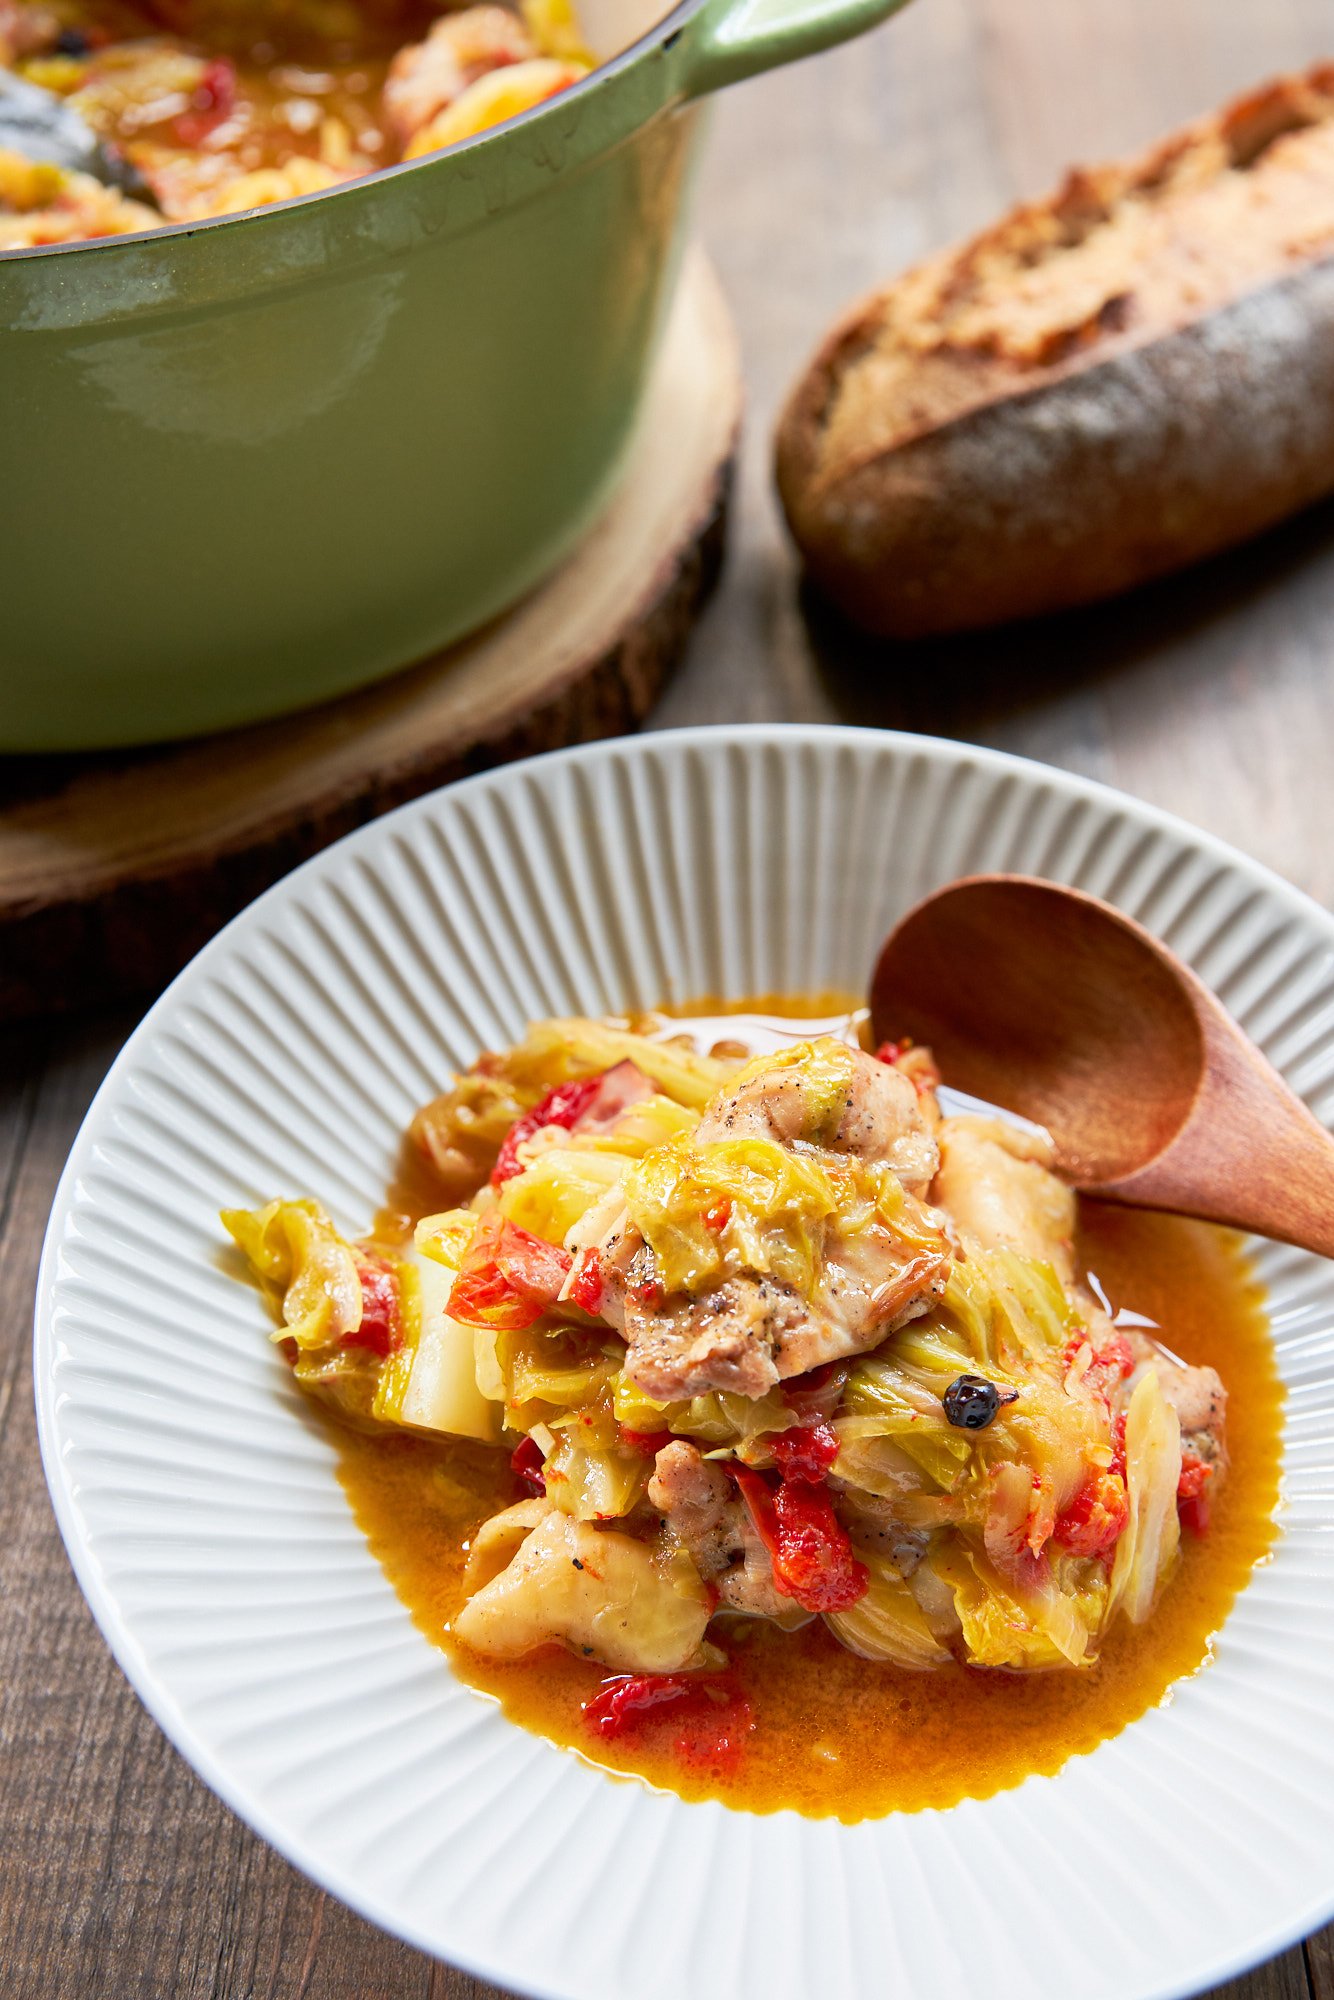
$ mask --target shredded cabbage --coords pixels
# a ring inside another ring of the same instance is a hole
[[[407,1428],[472,1438],[484,1443],[497,1443],[500,1433],[500,1412],[480,1391],[476,1380],[473,1329],[451,1319],[446,1308],[456,1272],[417,1253],[416,1263],[400,1265],[400,1305],[404,1344],[383,1362],[371,1410],[378,1420]]]
[[[652,1151],[626,1174],[624,1189],[628,1212],[654,1253],[660,1280],[669,1291],[699,1291],[719,1282],[729,1269],[768,1273],[808,1294],[812,1288],[823,1242],[823,1225],[838,1206],[830,1176],[819,1162],[765,1138],[750,1136],[701,1144],[679,1139]]]
[[[958,1539],[948,1539],[928,1558],[933,1570],[951,1587],[969,1661],[981,1666],[1029,1670],[1092,1664],[1096,1656],[1095,1641],[1106,1608],[1106,1580],[1101,1565],[1067,1559],[1035,1572],[1035,1583],[1024,1591],[1002,1576],[981,1551]]]
[[[857,1553],[870,1574],[866,1592],[849,1610],[826,1614],[826,1623],[844,1646],[865,1658],[919,1671],[949,1664],[953,1656],[935,1637],[907,1582],[883,1559],[858,1546]]]
[[[1151,1367],[1137,1383],[1126,1413],[1125,1448],[1129,1518],[1118,1545],[1111,1580],[1111,1608],[1122,1608],[1133,1622],[1142,1623],[1152,1611],[1159,1590],[1176,1560],[1180,1535],[1176,1498],[1181,1466],[1180,1424],[1176,1412],[1163,1394],[1156,1371]]]
[[[591,1207],[617,1185],[631,1162],[630,1156],[564,1144],[543,1149],[522,1172],[505,1182],[499,1193],[500,1212],[520,1227],[553,1243],[563,1243],[568,1233]]]
[[[653,1463],[641,1452],[589,1449],[572,1429],[563,1429],[556,1436],[554,1450],[545,1458],[544,1471],[548,1498],[560,1509],[584,1521],[610,1519],[628,1515],[643,1498]]]
[[[272,1201],[259,1211],[223,1210],[222,1222],[267,1287],[280,1294],[284,1326],[276,1338],[292,1338],[301,1350],[317,1350],[360,1327],[363,1307],[361,1286],[352,1247],[337,1233],[321,1206],[312,1201]]]

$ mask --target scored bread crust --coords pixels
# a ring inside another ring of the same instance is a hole
[[[1056,198],[1013,211],[990,231],[858,304],[830,334],[792,393],[778,426],[776,468],[780,499],[812,576],[855,620],[884,635],[907,638],[1001,622],[1099,599],[1231,545],[1334,489],[1334,66],[1275,83],[1170,138],[1138,162],[1072,175]]]

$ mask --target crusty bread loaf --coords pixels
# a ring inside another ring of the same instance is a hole
[[[1073,172],[1055,198],[1014,210],[979,238],[911,272],[852,311],[827,339],[792,394],[778,428],[776,478],[790,525],[813,576],[854,619],[883,634],[907,637],[998,622],[1098,599],[1232,544],[1334,489],[1334,64],[1279,81],[1170,138],[1138,162]]]

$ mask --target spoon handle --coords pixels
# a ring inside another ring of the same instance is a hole
[[[1200,1087],[1188,1118],[1168,1146],[1146,1166],[1118,1180],[1089,1190],[1110,1199],[1171,1210],[1226,1224],[1302,1247],[1322,1256],[1334,1257],[1334,1139],[1256,1051],[1215,999],[1199,989],[1206,1056]]]

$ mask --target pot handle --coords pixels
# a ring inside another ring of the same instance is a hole
[[[682,38],[683,85],[686,96],[701,96],[759,72],[823,50],[868,30],[896,13],[906,0],[708,0]]]

